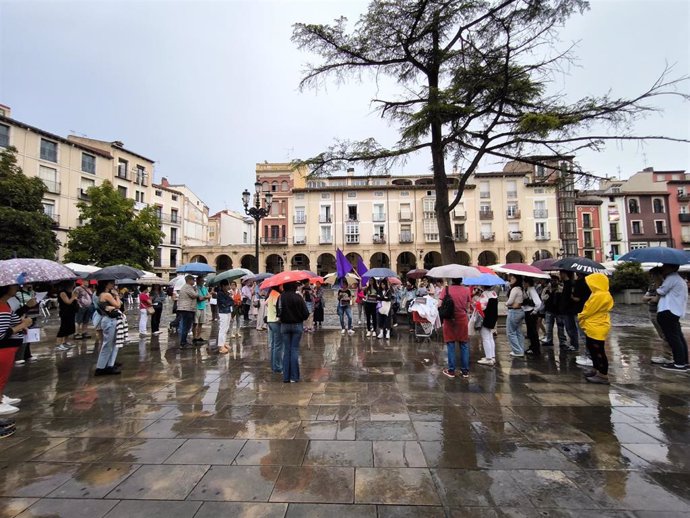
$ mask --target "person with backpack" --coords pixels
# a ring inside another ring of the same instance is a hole
[[[456,378],[456,342],[460,346],[460,370],[463,378],[469,378],[470,354],[469,346],[468,317],[467,312],[471,302],[471,293],[468,287],[462,285],[462,278],[452,279],[451,284],[442,290],[439,295],[439,313],[442,320],[443,338],[447,348],[448,367],[443,369],[443,374],[450,378]]]
[[[309,312],[304,298],[297,293],[297,283],[286,283],[277,303],[277,316],[281,323],[281,331],[283,347],[283,383],[295,383],[300,381],[299,358],[299,350],[300,342],[304,329],[304,323],[309,317]]]

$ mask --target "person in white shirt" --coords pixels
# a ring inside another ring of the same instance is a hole
[[[680,319],[685,315],[688,298],[688,285],[678,273],[679,266],[664,264],[662,268],[662,274],[664,278],[662,285],[657,289],[657,293],[660,297],[657,310],[657,320],[673,352],[673,362],[660,365],[660,368],[668,371],[684,373],[688,371],[688,346],[681,328]]]

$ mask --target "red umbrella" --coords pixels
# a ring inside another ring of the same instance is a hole
[[[502,265],[496,265],[493,270],[496,272],[521,276],[546,279],[550,279],[550,276],[538,268],[522,263],[510,263]]]
[[[399,278],[393,277],[389,277],[387,278],[389,285],[401,285],[402,283],[402,282]]]
[[[492,269],[485,266],[475,266],[475,268],[479,270],[482,273],[494,274],[495,273]]]
[[[310,279],[314,278],[310,272],[297,270],[295,271],[285,271],[275,275],[263,281],[260,288],[262,290],[285,284],[295,282],[300,282],[306,279]]]
[[[406,275],[408,279],[412,279],[414,280],[423,278],[427,274],[428,270],[424,269],[415,269],[408,271]]]

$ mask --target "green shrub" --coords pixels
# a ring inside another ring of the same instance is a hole
[[[627,289],[646,289],[650,282],[648,274],[643,271],[639,263],[631,262],[625,262],[616,266],[615,270],[610,282],[610,291],[615,293]]]

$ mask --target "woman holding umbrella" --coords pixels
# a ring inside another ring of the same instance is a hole
[[[391,317],[393,298],[393,292],[387,278],[382,278],[379,283],[378,300],[381,305],[378,311],[379,328],[380,330],[377,338],[382,339],[380,338],[390,339],[391,321]]]
[[[524,295],[521,278],[511,273],[508,278],[509,282],[509,296],[506,304],[508,311],[506,330],[508,339],[512,349],[510,355],[513,357],[524,357],[524,336],[522,330],[522,324],[525,319],[525,314],[523,307]]]
[[[366,319],[367,331],[366,337],[375,336],[378,329],[377,314],[376,308],[378,303],[378,287],[375,278],[370,277],[364,292],[365,298],[364,303],[364,307]]]
[[[79,307],[77,301],[77,295],[73,293],[74,282],[70,281],[63,284],[58,294],[58,300],[60,320],[60,327],[57,334],[57,338],[56,351],[68,351],[72,346],[68,341],[69,337],[75,334],[76,330],[75,318]]]
[[[304,322],[310,316],[304,298],[297,293],[297,283],[290,282],[284,285],[284,290],[277,301],[278,314],[281,324],[281,331],[283,347],[283,383],[300,382],[299,359],[299,347],[304,328]]]
[[[460,370],[463,378],[469,378],[470,352],[469,348],[468,317],[467,312],[471,302],[471,293],[469,289],[462,285],[462,278],[454,278],[449,286],[440,291],[438,305],[441,306],[445,297],[449,296],[453,302],[453,318],[443,318],[443,338],[447,348],[448,367],[443,369],[443,374],[450,378],[456,377],[456,342],[460,348]]]
[[[120,310],[122,304],[118,293],[115,288],[115,280],[100,280],[97,285],[98,303],[97,310],[101,317],[100,326],[103,332],[103,342],[97,362],[97,367],[95,372],[95,376],[120,374],[120,371],[115,365],[118,350],[115,344],[118,320],[124,318]]]

